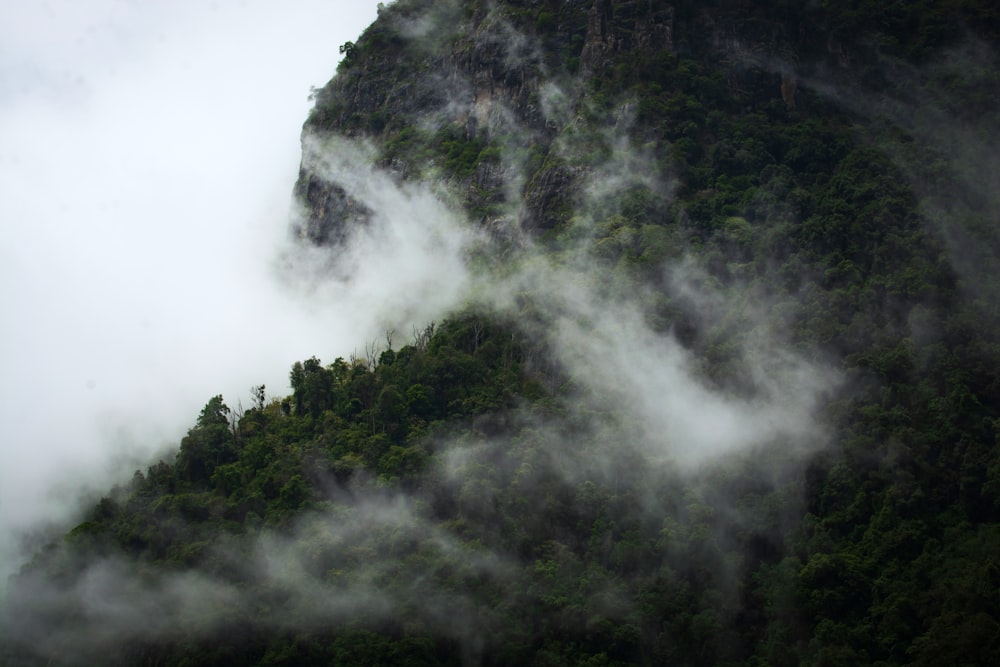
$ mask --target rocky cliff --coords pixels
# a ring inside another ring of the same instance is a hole
[[[291,365],[291,395],[267,401],[261,385],[246,411],[212,397],[170,461],[160,461],[102,498],[64,538],[50,543],[12,583],[3,607],[1,661],[11,664],[704,665],[1000,665],[1000,447],[1000,192],[998,11],[976,0],[918,3],[746,1],[398,0],[354,42],[305,123],[295,231],[338,288],[361,290],[371,280],[390,287],[365,298],[395,323],[432,311],[403,345],[393,330],[348,361],[311,358]]]
[[[376,22],[356,42],[345,46],[345,58],[336,77],[316,95],[316,106],[305,128],[307,133],[331,133],[375,139],[383,148],[383,161],[404,178],[419,177],[428,162],[440,163],[440,155],[429,155],[445,141],[470,141],[487,159],[445,163],[473,216],[493,226],[513,225],[521,229],[551,229],[566,221],[565,200],[573,198],[588,164],[567,164],[564,144],[554,141],[581,124],[621,124],[621,109],[636,100],[635,84],[686,60],[712,64],[713,73],[688,92],[696,99],[724,96],[741,109],[768,112],[779,101],[784,112],[792,113],[809,82],[821,76],[823,85],[882,85],[873,70],[880,54],[925,50],[948,42],[962,16],[865,16],[864,9],[851,13],[824,5],[730,0],[704,4],[636,0],[580,0],[569,2],[399,2],[384,8]],[[307,212],[298,233],[320,244],[339,237],[335,228],[364,218],[332,183],[323,183],[304,165],[296,191]],[[662,134],[662,126],[684,121],[675,114],[630,118],[629,135]],[[423,136],[400,138],[398,133],[422,127]],[[989,32],[991,23],[978,16],[978,28]],[[918,32],[908,32],[917,20],[927,24]],[[655,150],[670,152],[670,142],[663,142]],[[513,156],[517,151],[530,153],[530,160]]]

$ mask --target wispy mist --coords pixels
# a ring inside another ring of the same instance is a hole
[[[286,393],[287,368],[297,358],[345,356],[383,331],[423,324],[465,305],[502,315],[553,357],[544,362],[558,406],[551,415],[518,413],[519,438],[491,438],[475,432],[434,444],[440,453],[430,473],[468,511],[489,517],[504,500],[499,491],[477,484],[477,468],[494,466],[528,500],[536,477],[559,478],[572,502],[583,508],[596,480],[617,490],[618,475],[629,469],[628,488],[640,519],[670,529],[686,493],[698,493],[698,484],[659,492],[663,480],[696,477],[730,459],[768,448],[791,459],[826,443],[819,407],[840,379],[814,352],[794,349],[775,324],[774,303],[748,285],[713,285],[693,254],[661,266],[658,292],[601,257],[594,243],[624,189],[641,188],[666,205],[673,196],[672,176],[659,170],[657,157],[628,143],[629,107],[598,137],[587,137],[608,155],[603,168],[579,171],[581,186],[568,232],[557,253],[526,240],[497,267],[471,263],[470,253],[491,243],[465,221],[446,182],[405,182],[377,165],[377,151],[361,141],[306,135],[302,165],[317,177],[338,185],[371,212],[369,223],[350,230],[337,248],[311,248],[286,239],[288,195],[298,158],[297,128],[266,144],[259,127],[275,119],[240,120],[252,104],[239,93],[259,86],[267,100],[280,96],[258,78],[204,80],[181,141],[159,144],[158,130],[185,118],[139,73],[98,108],[98,129],[123,119],[114,113],[138,84],[154,107],[124,107],[131,132],[110,151],[102,139],[71,149],[68,139],[93,128],[73,121],[32,127],[47,145],[42,181],[26,180],[33,198],[14,198],[22,243],[6,248],[27,291],[4,293],[18,323],[6,345],[16,380],[4,389],[5,422],[20,423],[5,441],[27,444],[9,459],[21,482],[4,483],[4,517],[15,528],[56,514],[60,504],[43,502],[53,479],[99,484],[108,465],[108,429],[132,459],[177,439],[208,397],[222,391],[231,402],[254,384],[266,383],[271,393]],[[118,641],[209,640],[218,628],[248,625],[278,630],[317,627],[333,622],[377,623],[406,609],[417,629],[452,638],[473,658],[489,641],[491,608],[516,604],[516,591],[525,589],[517,555],[458,538],[429,517],[437,489],[410,494],[359,484],[350,513],[334,506],[306,515],[285,531],[263,530],[211,545],[195,569],[155,572],[115,558],[91,558],[70,586],[55,593],[49,581],[24,580],[20,590],[36,612],[17,633],[57,657],[78,651],[95,655]],[[739,386],[714,378],[658,311],[665,300],[681,303],[704,328],[741,326],[729,355]],[[616,618],[629,613],[623,592],[596,576],[586,594],[590,606]],[[544,114],[562,123],[573,116],[573,95],[552,82],[543,86]],[[494,596],[487,601],[458,594],[463,577],[474,578]],[[528,180],[517,160],[506,156],[512,199]],[[52,637],[39,621],[69,610],[77,617]],[[720,493],[709,502],[722,514],[738,515],[734,500]],[[581,148],[569,134],[554,145],[570,161]],[[224,129],[229,139],[209,154],[195,139],[209,140]],[[32,219],[60,230],[54,241],[33,231]],[[83,180],[92,154],[108,176]],[[203,98],[214,82],[228,91],[209,104]],[[500,32],[529,57],[532,51],[506,28]],[[74,214],[77,199],[94,202],[86,217]],[[556,535],[548,546],[554,563],[563,554]],[[203,42],[210,52],[222,48],[207,31]],[[129,178],[125,190],[110,186],[116,176]],[[49,201],[40,196],[51,184],[60,194]],[[69,170],[56,170],[54,161],[68,157]],[[41,450],[57,467],[37,463]],[[492,110],[510,124],[516,114]],[[321,24],[311,13],[296,21]],[[41,509],[16,510],[29,500]],[[96,415],[104,432],[85,421]],[[74,476],[60,473],[73,462]]]
[[[286,278],[308,289],[318,290],[309,296],[315,303],[331,303],[339,305],[349,325],[371,321],[383,324],[385,330],[409,331],[411,325],[423,325],[462,302],[470,280],[466,259],[478,235],[454,206],[448,204],[448,192],[429,184],[406,183],[375,167],[376,154],[373,147],[339,138],[307,135],[303,143],[303,166],[314,177],[339,186],[354,201],[371,213],[369,220],[345,231],[342,245],[316,248],[305,242],[289,250],[282,270]],[[351,304],[354,312],[345,312],[343,304]]]
[[[233,641],[241,632],[310,633],[335,624],[372,628],[407,612],[411,631],[429,631],[452,639],[474,654],[487,640],[487,611],[461,593],[449,592],[447,583],[464,578],[481,582],[495,579],[498,592],[514,570],[487,550],[466,546],[427,519],[407,497],[369,493],[347,511],[304,514],[294,526],[278,532],[270,530],[218,540],[203,554],[201,567],[161,571],[116,557],[80,559],[60,564],[74,575],[65,584],[37,578],[22,580],[6,609],[32,609],[30,614],[4,616],[5,631],[47,658],[63,661],[94,660],[132,644],[172,641],[205,642]],[[67,614],[73,614],[73,623],[59,622]]]

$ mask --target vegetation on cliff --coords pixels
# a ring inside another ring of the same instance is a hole
[[[50,544],[13,583],[6,609],[8,662],[76,664],[451,664],[916,665],[1000,663],[1000,337],[997,215],[998,55],[986,46],[1000,28],[999,11],[981,2],[875,3],[451,2],[397,1],[353,44],[306,122],[298,234],[336,254],[378,213],[345,175],[308,157],[311,152],[369,143],[375,165],[400,184],[424,184],[461,210],[480,237],[464,251],[476,275],[464,304],[434,324],[420,323],[402,345],[392,330],[356,358],[295,362],[287,398],[254,387],[247,410],[211,398],[171,461],[161,461],[109,493],[62,540]]]

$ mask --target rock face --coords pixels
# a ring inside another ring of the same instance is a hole
[[[674,10],[672,6],[650,0],[626,2],[610,0],[595,0],[589,12],[586,38],[580,58],[582,74],[586,76],[611,63],[608,59],[610,55],[632,51],[654,52],[662,50],[673,51]]]
[[[759,3],[746,0],[721,0],[710,4],[653,0],[568,0],[433,2],[426,0],[401,0],[382,10],[378,19],[354,44],[344,46],[346,56],[334,78],[316,96],[316,104],[304,132],[370,139],[381,147],[382,165],[404,179],[420,178],[430,173],[448,178],[474,222],[519,234],[551,229],[566,223],[567,202],[577,201],[601,151],[567,153],[567,135],[577,136],[609,122],[636,101],[628,95],[648,95],[649,87],[630,93],[637,70],[658,88],[664,107],[677,103],[670,96],[683,91],[693,115],[698,97],[727,95],[738,109],[802,114],[802,82],[818,70],[835,82],[862,76],[855,73],[866,37],[807,3]],[[295,232],[312,243],[331,244],[343,238],[342,228],[365,221],[365,213],[334,184],[324,181],[304,162],[295,192],[305,213]],[[688,122],[680,113],[648,113],[653,106],[647,99],[627,131],[640,141],[671,135],[676,125]],[[721,81],[703,77],[692,89],[673,91],[676,79],[658,75],[686,59],[697,63],[713,62],[724,75]],[[710,142],[712,137],[697,137],[696,143]]]
[[[207,404],[172,463],[161,461],[103,497],[69,534],[42,547],[0,600],[0,664],[129,665],[230,664],[645,665],[1000,664],[1000,521],[1000,318],[999,151],[1000,19],[980,0],[939,3],[807,3],[790,0],[397,0],[353,45],[306,123],[295,233],[329,249],[322,266],[372,312],[344,322],[407,322],[463,304],[442,323],[413,328],[412,344],[366,345],[364,358],[296,362],[290,376],[292,396],[267,403],[263,385],[252,388],[254,407],[230,411],[218,395]],[[915,54],[948,30],[956,4],[992,26],[983,41],[920,61]],[[458,209],[498,242],[476,244],[452,224]]]
[[[337,245],[343,242],[346,234],[351,227],[365,224],[369,221],[371,213],[364,205],[348,195],[344,189],[338,185],[321,179],[307,170],[303,170],[296,184],[294,195],[302,207],[303,217],[295,221],[293,231],[297,237],[307,239],[318,245]]]
[[[386,151],[383,164],[403,178],[417,177],[428,165],[439,166],[442,127],[470,142],[505,151],[503,163],[480,160],[467,169],[445,169],[474,219],[496,229],[507,228],[517,233],[554,228],[566,222],[567,204],[576,200],[593,164],[566,164],[565,144],[556,139],[579,123],[580,115],[597,112],[592,95],[605,82],[617,80],[616,64],[655,61],[662,56],[709,49],[730,63],[729,90],[760,105],[777,98],[792,110],[795,106],[793,21],[770,20],[758,15],[752,4],[733,0],[705,8],[652,0],[583,0],[564,2],[429,3],[403,0],[388,8],[347,53],[336,77],[317,94],[317,103],[304,131],[373,138],[389,146],[405,127],[423,127],[419,151]],[[295,192],[305,213],[295,232],[318,245],[335,243],[344,236],[341,228],[364,221],[365,213],[334,184],[323,181],[304,163]]]

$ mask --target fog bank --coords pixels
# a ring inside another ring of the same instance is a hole
[[[339,317],[338,306],[297,299],[274,279],[275,257],[287,234],[290,197],[300,158],[299,133],[309,108],[310,87],[323,85],[335,70],[339,44],[355,38],[376,16],[376,2],[296,0],[279,6],[257,0],[139,5],[92,0],[74,3],[8,3],[0,8],[0,303],[4,314],[0,343],[0,557],[3,579],[15,564],[10,557],[20,528],[64,517],[82,488],[102,489],[148,460],[154,451],[175,446],[208,397],[222,392],[232,404],[262,382],[275,394],[286,393],[288,368],[294,360],[359,345],[362,333]]]

